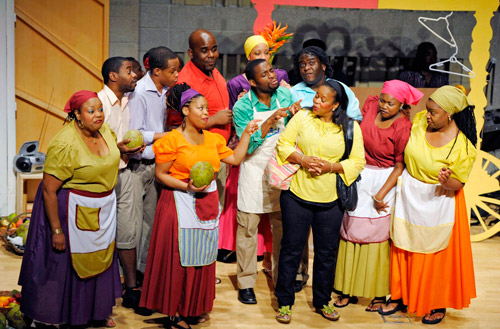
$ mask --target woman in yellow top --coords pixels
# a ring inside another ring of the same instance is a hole
[[[343,216],[343,212],[337,201],[336,180],[338,174],[348,186],[355,181],[365,165],[365,155],[361,130],[358,124],[354,122],[353,146],[348,159],[339,162],[344,152],[344,136],[349,118],[346,113],[348,101],[344,88],[334,80],[329,80],[320,86],[314,100],[313,111],[302,110],[293,117],[280,137],[276,148],[279,163],[291,162],[301,166],[293,178],[289,191],[283,191],[280,198],[283,228],[277,283],[275,293],[278,299],[279,309],[276,318],[279,322],[287,323],[291,321],[291,308],[295,299],[294,284],[295,278],[310,228],[312,227],[315,251],[313,273],[313,305],[322,316],[330,320],[336,320],[340,317],[333,307],[329,305],[334,278],[340,228]],[[303,154],[296,151],[295,144],[299,147]]]
[[[57,133],[49,143],[43,178],[36,196],[19,281],[22,288],[23,302],[20,310],[34,320],[48,324],[67,324],[74,328],[84,327],[92,321],[99,321],[98,326],[116,326],[110,316],[116,298],[121,297],[122,290],[115,247],[116,217],[116,201],[114,190],[117,180],[120,154],[114,133],[104,119],[102,105],[96,93],[83,90],[74,94],[65,106],[70,123]]]
[[[432,94],[426,104],[427,110],[419,113],[414,118],[410,138],[406,147],[404,160],[407,169],[403,173],[398,182],[391,236],[393,243],[391,251],[391,298],[385,307],[379,309],[379,313],[387,315],[408,307],[409,312],[423,317],[422,322],[426,324],[437,324],[444,318],[447,307],[461,309],[470,305],[470,300],[476,296],[470,237],[463,187],[468,178],[476,157],[476,146],[477,139],[473,109],[475,108],[462,90],[453,86],[443,86]]]

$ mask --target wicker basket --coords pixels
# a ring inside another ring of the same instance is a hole
[[[25,212],[15,217],[7,227],[6,233],[1,236],[1,237],[5,244],[6,249],[18,255],[23,255],[24,253],[24,246],[21,248],[12,243],[7,239],[8,233],[13,223],[17,222],[19,219],[23,219],[27,218],[31,216],[31,212]]]

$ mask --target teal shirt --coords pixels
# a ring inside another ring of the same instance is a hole
[[[235,103],[233,107],[233,121],[237,134],[240,138],[246,127],[249,122],[254,119],[253,112],[254,114],[253,107],[258,112],[262,112],[275,110],[279,108],[276,101],[278,100],[281,108],[288,107],[293,103],[291,94],[288,88],[280,87],[273,93],[271,99],[271,110],[264,104],[260,102],[254,92],[251,90]],[[250,154],[254,152],[263,142],[266,137],[262,138],[262,133],[260,127],[251,137],[247,153]],[[291,116],[289,115],[285,120],[285,124],[287,123]],[[251,92],[251,99],[250,101],[249,94]]]

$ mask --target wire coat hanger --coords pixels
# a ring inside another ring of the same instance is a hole
[[[456,56],[458,53],[458,46],[450,30],[448,18],[452,16],[453,12],[451,12],[447,15],[439,18],[419,17],[417,21],[433,34],[451,47],[455,49],[453,54],[447,59],[430,65],[429,70],[443,73],[447,73],[464,77],[475,78],[476,74],[470,69],[458,60]],[[444,20],[446,23],[446,28],[451,39],[451,42],[440,35],[426,25],[426,21],[432,21],[437,22],[441,20]],[[463,73],[444,70],[437,67],[441,67],[448,62],[457,64],[467,73]]]

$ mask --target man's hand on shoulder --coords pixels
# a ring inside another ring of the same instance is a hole
[[[228,124],[232,122],[233,113],[229,109],[225,109],[217,112],[208,119],[207,125],[207,129],[209,129],[214,126],[219,125],[224,125]]]

